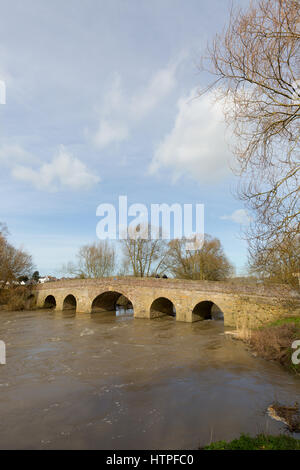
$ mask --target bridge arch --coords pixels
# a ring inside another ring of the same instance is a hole
[[[193,321],[198,321],[210,319],[215,320],[224,320],[224,314],[220,308],[214,302],[205,300],[200,302],[196,304],[192,311]]]
[[[49,295],[45,298],[44,303],[44,308],[52,309],[56,308],[56,300],[54,296],[53,295]]]
[[[153,301],[150,307],[150,318],[154,318],[163,316],[168,315],[174,317],[176,317],[176,310],[174,305],[172,301],[165,297],[159,297]]]
[[[99,312],[103,312],[116,311],[118,307],[122,307],[125,311],[131,309],[129,310],[133,310],[133,304],[127,295],[128,294],[118,291],[105,291],[100,294],[93,299],[91,306],[91,312],[94,313]]]
[[[62,310],[76,310],[77,305],[77,301],[75,296],[72,294],[70,294],[66,296],[63,302],[63,305]]]

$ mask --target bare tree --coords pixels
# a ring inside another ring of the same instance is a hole
[[[158,236],[157,239],[151,239],[151,227],[148,225],[139,225],[136,227],[129,229],[129,235],[127,239],[121,240],[124,258],[123,261],[124,266],[136,277],[147,277],[156,273],[162,273],[163,260],[167,249],[167,243]]]
[[[85,278],[98,278],[112,275],[114,271],[116,262],[116,255],[114,247],[106,241],[99,241],[92,244],[81,246],[77,255],[78,260],[75,264],[71,262],[62,268],[62,271],[73,276]]]
[[[33,267],[32,257],[22,249],[18,249],[13,246],[8,242],[7,237],[8,233],[7,228],[4,224],[0,224],[0,277],[1,287],[3,288],[9,283],[15,281],[19,278],[23,276],[30,276],[32,271]]]
[[[274,244],[299,232],[300,209],[299,204],[299,189],[300,85],[300,0],[258,0],[251,3],[247,10],[232,9],[228,26],[222,34],[216,36],[208,52],[209,65],[207,69],[215,75],[215,80],[210,87],[216,90],[218,98],[226,104],[224,108],[227,122],[232,126],[236,138],[234,148],[238,172],[242,176],[239,195],[256,217],[247,235],[253,248],[268,250]],[[280,240],[276,235],[281,232]]]
[[[286,235],[282,241],[281,236],[282,235],[278,234],[278,241],[266,251],[267,250],[250,250],[249,261],[250,273],[253,273],[265,281],[269,281],[279,283],[286,283],[296,288],[299,287],[300,265],[300,236]]]
[[[8,234],[8,229],[6,224],[1,222],[0,223],[0,238],[5,239],[7,238]]]
[[[183,279],[202,280],[221,280],[225,279],[231,275],[234,270],[225,255],[223,249],[219,240],[208,235],[205,235],[203,245],[200,250],[190,251],[186,250],[186,239],[176,239],[169,242],[169,247],[168,254],[165,259],[166,269],[175,277]]]

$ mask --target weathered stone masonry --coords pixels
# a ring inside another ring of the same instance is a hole
[[[298,294],[285,288],[283,295],[278,296],[278,290],[259,286],[237,286],[229,282],[189,281],[147,278],[112,278],[59,281],[38,285],[35,290],[36,306],[42,308],[47,297],[51,294],[56,300],[56,310],[64,310],[66,296],[74,296],[76,300],[76,313],[91,313],[94,299],[101,294],[106,292],[122,294],[129,299],[133,306],[135,318],[152,318],[163,315],[165,311],[151,311],[151,306],[156,299],[165,298],[172,302],[176,310],[176,321],[193,322],[202,318],[192,310],[201,302],[211,301],[223,312],[225,325],[232,326],[246,322],[248,326],[255,326],[266,323],[283,315],[299,315],[300,298]],[[111,309],[105,306],[104,310]]]

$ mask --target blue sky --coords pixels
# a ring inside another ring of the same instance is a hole
[[[117,204],[118,195],[127,195],[129,203],[205,203],[205,231],[220,238],[229,258],[241,273],[246,262],[247,248],[240,235],[248,219],[242,204],[233,196],[238,180],[231,172],[230,131],[226,130],[221,106],[214,103],[210,94],[197,99],[197,91],[205,86],[210,79],[205,73],[200,73],[198,65],[207,43],[225,25],[232,0],[85,0],[9,0],[0,0],[0,79],[6,82],[6,105],[0,105],[0,221],[7,222],[13,243],[28,250],[41,274],[58,274],[62,264],[74,259],[78,246],[96,240],[96,207],[103,202]],[[248,0],[238,2],[247,5]]]

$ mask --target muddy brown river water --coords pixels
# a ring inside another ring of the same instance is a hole
[[[286,405],[300,400],[300,380],[284,371],[276,364],[253,357],[243,344],[225,336],[222,321],[204,321],[191,324],[176,322],[171,316],[153,320],[133,319],[131,315],[97,314],[76,314],[45,310],[41,311],[0,312],[0,339],[6,342],[8,364],[0,366],[0,449],[193,449],[219,439],[229,440],[245,432],[252,434],[263,431],[275,434],[284,431],[284,425],[266,415],[266,407],[276,399]]]

